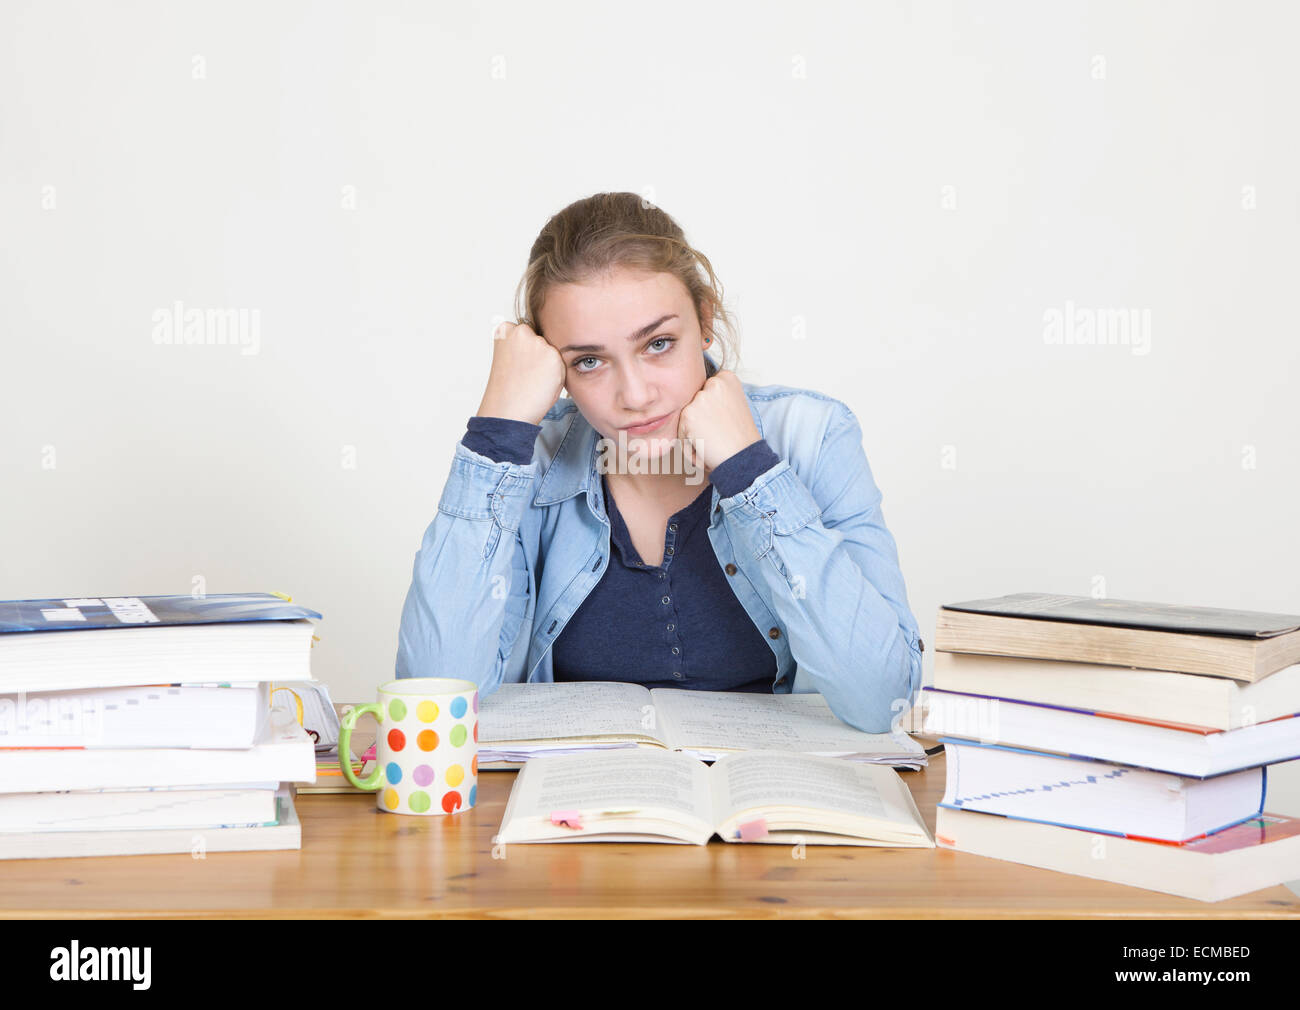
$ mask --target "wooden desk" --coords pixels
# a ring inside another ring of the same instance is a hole
[[[801,860],[788,847],[712,842],[706,846],[596,843],[509,846],[493,855],[493,842],[515,772],[482,772],[476,809],[449,817],[409,817],[377,812],[373,795],[301,795],[297,801],[304,839],[301,851],[214,853],[199,861],[187,854],[0,862],[0,918],[104,917],[109,918],[657,917],[1120,918],[1300,918],[1300,899],[1283,885],[1214,905],[941,849],[923,850],[807,846]],[[942,753],[925,772],[902,774],[931,830],[945,778]]]

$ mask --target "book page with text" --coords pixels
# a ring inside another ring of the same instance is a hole
[[[701,761],[668,751],[636,750],[532,758],[517,775],[502,824],[502,840],[515,836],[515,831],[506,832],[512,823],[527,819],[526,834],[566,835],[570,829],[552,828],[549,815],[556,810],[579,810],[584,827],[627,831],[630,820],[654,819],[655,815],[704,833],[705,840],[713,834],[713,806],[708,783],[709,768]]]
[[[843,723],[832,712],[821,694],[812,693],[775,695],[654,688],[650,693],[663,738],[669,747],[711,751],[781,750],[829,755],[846,754],[870,754],[908,756],[924,756],[924,748],[903,734],[868,734]]]
[[[629,737],[666,743],[656,730],[650,692],[638,684],[610,682],[574,682],[564,683],[505,684],[479,702],[479,744],[486,749],[503,742],[585,740],[608,736]]]
[[[726,756],[714,764],[709,775],[715,799],[714,820],[715,826],[754,807],[794,807],[845,814],[896,826],[904,833],[928,837],[928,832],[902,779],[891,767],[844,762],[839,759],[759,751]]]

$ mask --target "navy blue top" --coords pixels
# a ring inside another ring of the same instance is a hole
[[[777,666],[774,652],[737,599],[720,564],[707,535],[711,484],[723,498],[739,493],[780,460],[762,438],[715,467],[693,502],[669,518],[662,562],[657,568],[642,562],[603,475],[602,481],[613,547],[606,571],[552,644],[555,681],[599,680],[639,683],[648,688],[665,687],[771,694]],[[532,460],[534,443],[542,426],[512,419],[470,417],[463,445],[494,460],[526,464]]]

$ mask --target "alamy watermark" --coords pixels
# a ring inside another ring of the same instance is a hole
[[[1142,356],[1149,354],[1151,347],[1151,310],[1147,308],[1080,308],[1071,300],[1067,300],[1063,309],[1052,307],[1045,310],[1043,316],[1043,341],[1050,345],[1127,345],[1133,355]]]
[[[86,695],[42,694],[30,698],[24,691],[0,698],[0,746],[30,747],[94,746],[102,743],[104,736],[105,703],[98,698]]]
[[[652,454],[645,443],[629,451],[627,431],[620,429],[617,440],[603,437],[597,442],[597,454],[596,469],[599,474],[684,474],[688,485],[700,484],[704,478],[704,467],[699,461],[699,439],[693,440],[691,452],[683,439],[675,437],[668,439],[654,439],[658,442],[669,442],[668,446],[662,453]]]
[[[241,355],[250,356],[260,352],[260,309],[227,307],[223,308],[186,308],[181,300],[175,300],[170,308],[156,308],[152,315],[152,339],[155,344],[176,345],[224,345],[239,346]]]

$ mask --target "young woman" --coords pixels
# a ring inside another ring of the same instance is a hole
[[[913,700],[921,682],[921,641],[854,414],[839,400],[807,389],[743,383],[709,355],[733,332],[712,267],[667,214],[631,193],[603,193],[578,201],[549,219],[530,252],[522,322],[499,327],[486,392],[456,451],[436,515],[424,535],[401,619],[396,676],[452,676],[475,680],[485,695],[504,682],[596,680],[637,682],[649,687],[765,692],[820,692],[840,719],[868,732],[883,732]]]

